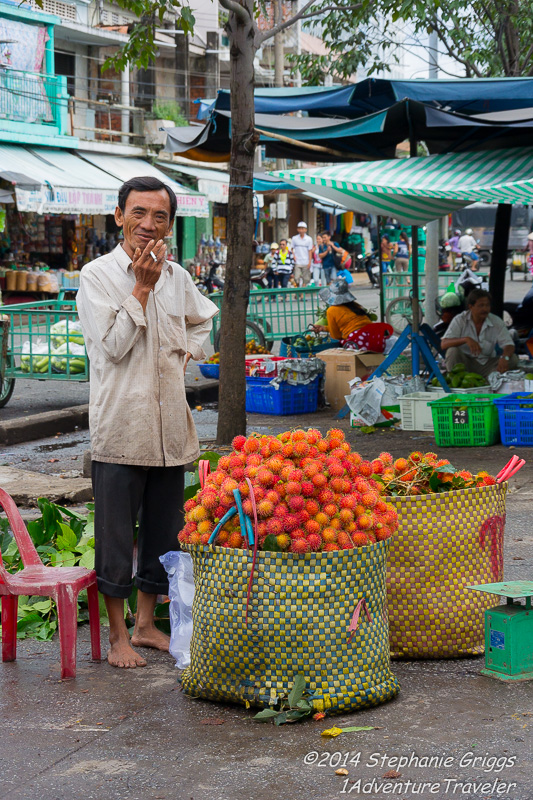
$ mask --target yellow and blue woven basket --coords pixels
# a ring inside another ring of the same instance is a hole
[[[467,586],[503,580],[503,537],[505,521],[505,499],[507,484],[488,486],[429,495],[388,498],[396,507],[399,517],[399,530],[391,537],[387,569],[387,592],[390,632],[391,657],[426,658],[444,658],[476,655],[484,652],[484,611],[499,604],[498,596],[469,590]]]
[[[194,567],[195,591],[190,665],[182,675],[183,691],[191,697],[265,707],[274,704],[279,696],[289,692],[296,674],[305,675],[315,710],[339,713],[375,706],[395,697],[400,687],[390,668],[385,576],[388,541],[357,549],[300,555],[259,551],[256,562],[247,622],[245,624],[246,602],[252,557],[247,551],[220,547],[184,546],[191,554]],[[355,632],[349,629],[355,609],[363,598],[370,615],[361,613]]]

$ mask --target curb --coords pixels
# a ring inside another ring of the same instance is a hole
[[[12,445],[52,436],[59,432],[64,433],[71,432],[78,429],[88,429],[89,408],[88,404],[78,405],[61,409],[8,420],[0,424],[0,445]],[[193,387],[186,387],[186,397],[188,405],[192,407],[208,402],[217,402],[219,381],[209,381]]]

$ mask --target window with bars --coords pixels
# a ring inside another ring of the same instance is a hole
[[[36,0],[30,0],[32,9],[36,11],[42,11],[59,17],[66,20],[76,21],[77,17],[76,6],[62,1],[63,0],[43,0],[42,7],[37,5]]]

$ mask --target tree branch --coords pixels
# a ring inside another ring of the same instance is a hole
[[[245,7],[235,0],[220,0],[220,5],[228,11],[235,14],[241,21],[245,23],[250,21],[250,17]]]
[[[433,28],[437,34],[438,38],[444,45],[448,55],[458,62],[463,64],[467,69],[473,71],[477,77],[482,77],[482,74],[475,64],[470,61],[459,56],[456,50],[456,47],[452,48],[447,39],[445,34],[439,26],[439,20],[435,17],[431,22]]]
[[[256,47],[258,48],[267,40],[299,21],[312,18],[330,11],[353,11],[358,10],[363,6],[363,2],[348,6],[344,6],[337,4],[318,8],[313,12],[306,14],[307,10],[316,3],[316,0],[308,0],[308,1],[300,10],[300,11],[287,20],[275,26],[271,29],[262,33],[256,34]]]

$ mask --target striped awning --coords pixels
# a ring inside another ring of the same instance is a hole
[[[276,171],[271,174],[298,187],[310,190],[351,210],[394,217],[402,223],[421,225],[477,201],[516,204],[533,204],[533,148],[517,148],[504,150],[442,154],[425,157],[410,158],[352,164],[343,164],[309,169]]]

